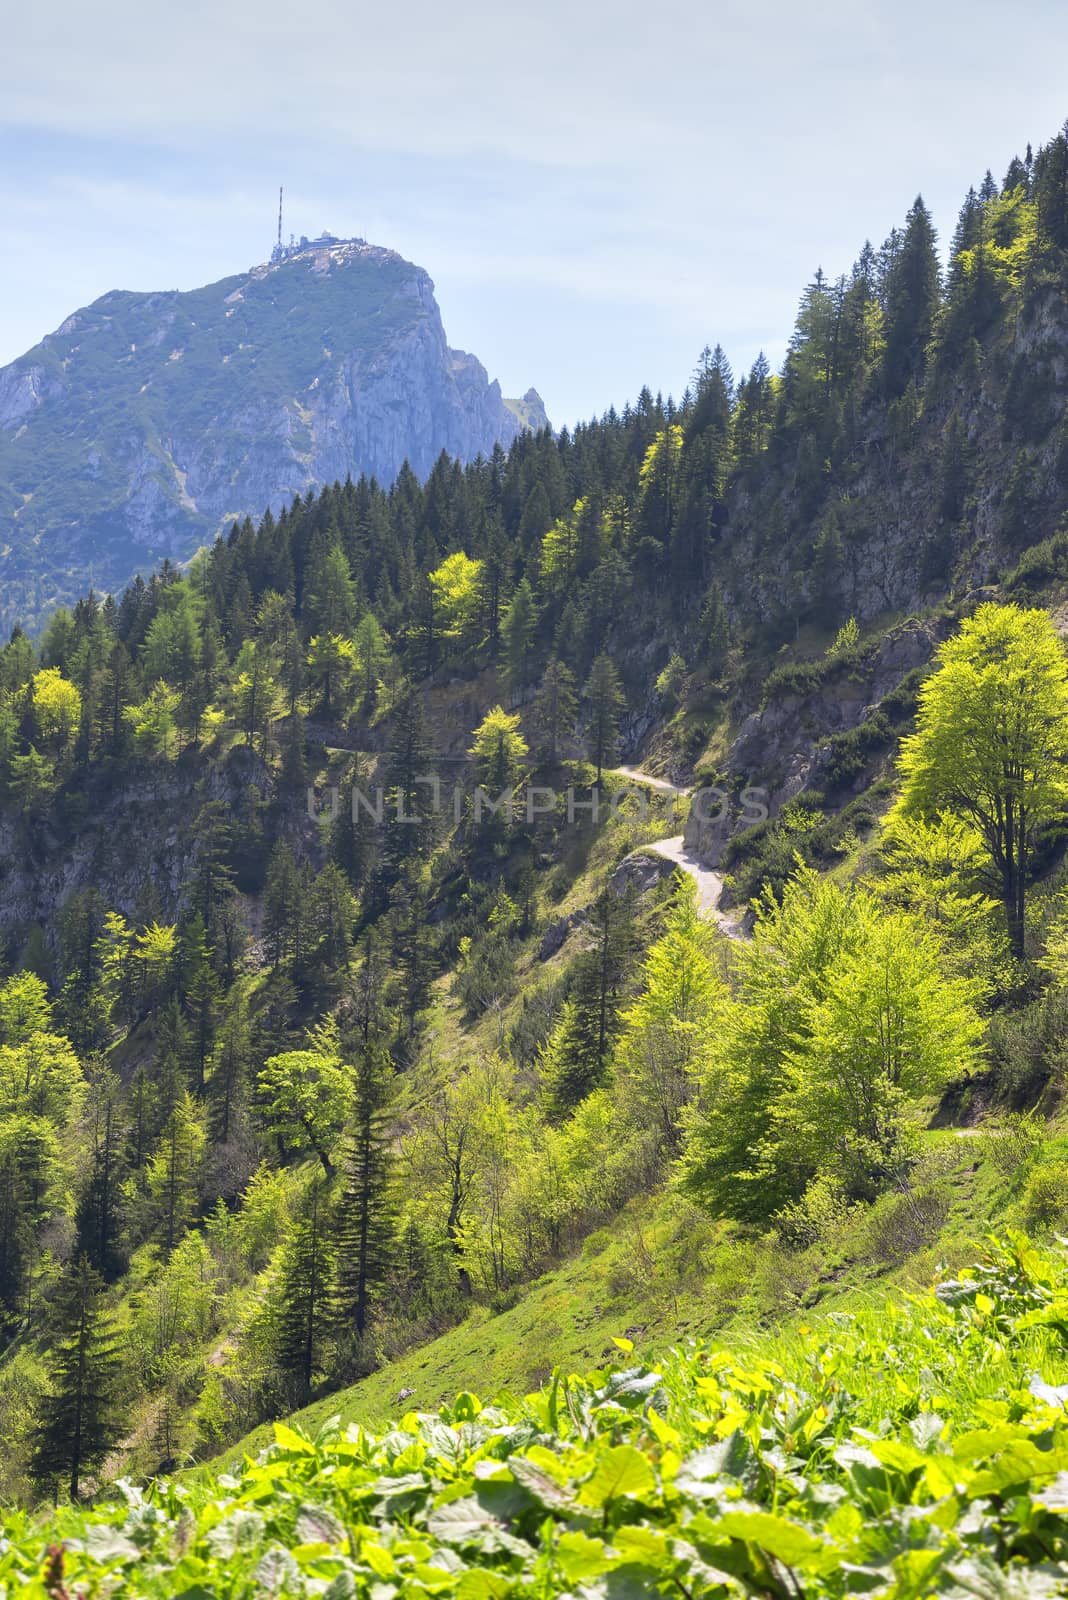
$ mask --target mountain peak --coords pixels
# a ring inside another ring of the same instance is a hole
[[[394,251],[359,240],[322,235],[275,251],[273,260],[197,290],[142,293],[114,290],[77,312],[27,354],[0,371],[0,524],[0,626],[31,621],[88,586],[116,589],[166,556],[182,561],[236,519],[263,514],[330,483],[365,474],[389,484],[405,461],[422,479],[443,450],[463,462],[511,442],[522,430],[548,425],[539,396],[508,402],[475,357],[449,348],[429,274]]]

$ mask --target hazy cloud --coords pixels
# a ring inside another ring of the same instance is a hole
[[[0,359],[10,359],[77,305],[111,287],[187,287],[261,260],[269,249],[274,185],[284,179],[295,231],[359,231],[418,259],[436,279],[450,337],[475,349],[508,387],[539,383],[559,421],[622,401],[644,381],[679,390],[702,342],[720,337],[739,366],[762,345],[780,353],[801,287],[816,266],[845,270],[867,235],[880,240],[922,187],[946,231],[966,186],[1031,139],[1047,138],[1068,110],[1061,82],[1068,17],[1054,5],[1024,4],[1010,16],[998,4],[840,3],[809,9],[779,0],[656,8],[646,3],[439,6],[420,0],[394,6],[267,0],[171,5],[41,0],[7,17],[0,63],[0,199],[14,247],[0,263]],[[1007,68],[1008,34],[1030,37],[1024,83]]]

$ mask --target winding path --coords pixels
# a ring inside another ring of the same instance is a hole
[[[617,774],[656,790],[681,797],[689,793],[688,789],[676,785],[667,780],[645,772],[639,769],[627,766],[619,766],[613,770]]]
[[[683,835],[651,842],[644,849],[655,853],[672,862],[696,882],[698,909],[703,916],[711,918],[727,937],[738,940],[746,938],[742,926],[743,911],[739,910],[725,911],[718,909],[724,886],[722,877],[712,869],[705,867],[685,849]]]
[[[656,841],[642,847],[645,852],[653,852],[670,861],[693,879],[696,885],[698,909],[703,916],[711,918],[727,937],[737,940],[747,938],[742,926],[743,910],[721,911],[719,905],[724,886],[721,875],[703,865],[685,847],[683,834]],[[691,791],[636,768],[621,766],[613,770],[629,780],[675,796],[684,796]]]

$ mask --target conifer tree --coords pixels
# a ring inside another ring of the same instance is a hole
[[[606,889],[594,904],[591,915],[592,944],[575,962],[568,1001],[543,1065],[550,1114],[559,1121],[605,1081],[613,1049],[621,1027],[619,1008],[638,947],[633,889],[621,895]]]
[[[504,617],[502,627],[505,675],[508,688],[513,695],[521,697],[534,679],[533,650],[537,620],[533,593],[528,579],[524,577],[516,588]]]
[[[275,1337],[275,1360],[294,1404],[307,1401],[322,1366],[325,1344],[333,1328],[335,1316],[331,1293],[336,1265],[332,1223],[323,1182],[312,1182],[285,1256],[279,1293]]]
[[[207,1084],[208,1130],[212,1144],[217,1146],[229,1144],[244,1104],[251,1051],[250,1027],[246,1007],[240,1000],[228,1005],[213,1052],[211,1069]]]
[[[296,865],[290,847],[280,839],[274,847],[268,864],[264,889],[264,908],[263,931],[270,950],[273,964],[276,968],[291,950],[293,941],[293,920],[297,912],[298,880]]]
[[[84,1474],[101,1465],[120,1434],[120,1417],[116,1397],[120,1361],[117,1346],[104,1303],[103,1282],[84,1257],[66,1269],[54,1306],[50,1364],[51,1392],[43,1402],[32,1471],[37,1482],[57,1493],[59,1483],[65,1479],[72,1502],[78,1499]]]
[[[113,1072],[104,1067],[90,1088],[88,1124],[91,1142],[89,1178],[79,1203],[76,1216],[78,1251],[104,1280],[113,1281],[121,1274],[126,1260],[120,1245],[122,1219],[122,1185],[126,1163],[127,1132],[120,1084]]]
[[[555,766],[558,759],[560,741],[575,727],[576,701],[573,675],[568,667],[554,656],[547,664],[539,689],[530,711],[530,723],[533,731],[535,750],[550,766]]]
[[[389,1275],[393,1262],[396,1211],[393,1193],[393,1162],[387,1116],[391,1095],[392,1067],[386,1050],[372,1035],[361,1042],[354,1068],[349,1140],[345,1163],[345,1185],[334,1229],[338,1244],[338,1308],[341,1319],[361,1338],[366,1332],[371,1308]]]
[[[386,766],[385,798],[386,808],[383,850],[383,864],[389,881],[395,880],[405,863],[422,858],[430,851],[435,833],[435,797],[432,779],[436,776],[422,700],[414,690],[409,690],[397,706]]]
[[[917,198],[908,214],[904,231],[887,274],[885,293],[885,346],[883,366],[885,392],[891,397],[899,396],[911,381],[922,377],[939,298],[939,267],[936,249],[936,234],[922,197]]]
[[[356,756],[348,773],[339,786],[337,814],[331,826],[330,845],[331,858],[344,874],[351,888],[357,889],[368,874],[373,840],[368,812],[359,801],[359,792],[364,781],[364,773],[360,757]]]
[[[199,1198],[199,1182],[205,1135],[200,1113],[190,1094],[184,1093],[178,1099],[166,1120],[146,1174],[149,1215],[153,1232],[168,1258],[195,1215]]]
[[[586,730],[590,756],[596,767],[598,785],[601,780],[604,768],[615,755],[620,717],[626,703],[618,673],[609,656],[603,652],[595,660],[585,687],[586,715]]]

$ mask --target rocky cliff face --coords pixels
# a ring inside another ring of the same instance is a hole
[[[295,495],[361,472],[390,483],[406,460],[422,478],[443,450],[465,462],[548,422],[536,391],[508,402],[474,356],[449,349],[428,274],[392,252],[354,241],[335,241],[196,291],[147,294],[114,292],[81,311],[0,374],[0,622],[31,621],[88,587],[114,589],[164,556],[182,560],[236,518],[277,510]]]

